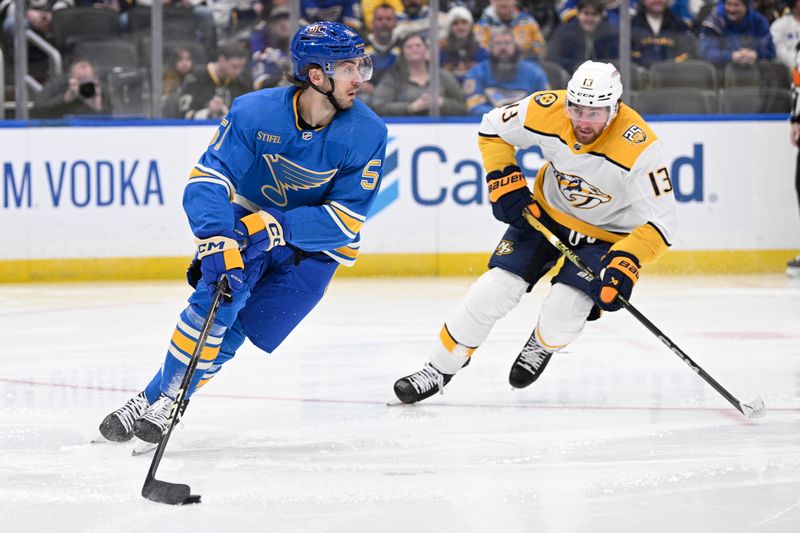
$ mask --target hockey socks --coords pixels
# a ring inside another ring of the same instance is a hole
[[[197,313],[193,308],[187,307],[181,314],[171,339],[165,360],[161,369],[146,387],[145,394],[149,402],[154,403],[162,392],[169,397],[174,398],[196,346],[204,318]],[[203,349],[194,375],[191,380],[187,396],[189,398],[201,381],[206,382],[219,370],[219,366],[214,364],[220,349],[223,337],[226,330],[225,326],[215,323],[212,327]]]

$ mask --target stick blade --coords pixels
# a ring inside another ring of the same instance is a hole
[[[740,406],[744,415],[749,418],[760,418],[766,416],[766,408],[764,403],[761,397],[757,396],[756,398],[749,402],[741,402]]]
[[[152,478],[147,480],[142,489],[142,496],[147,499],[158,503],[162,503],[170,505],[180,505],[200,503],[201,499],[201,495],[192,495],[190,487],[186,484],[170,483]]]

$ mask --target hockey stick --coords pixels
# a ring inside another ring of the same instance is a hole
[[[763,400],[759,396],[747,403],[741,402],[737,399],[699,366],[682,350],[658,328],[622,296],[618,295],[616,300],[641,323],[673,352],[677,355],[695,372],[747,418],[756,418],[765,416],[766,410]],[[599,276],[592,271],[571,248],[566,245],[551,231],[538,220],[527,207],[523,211],[523,215],[527,222],[546,237],[549,243],[557,249],[570,261],[582,271],[588,281],[599,280]]]
[[[219,282],[206,318],[198,338],[197,343],[172,406],[167,423],[151,464],[141,492],[142,496],[152,501],[173,505],[194,504],[200,502],[201,496],[192,494],[189,486],[185,484],[172,483],[156,479],[155,475],[178,416],[178,406],[182,405],[201,355],[203,348],[208,337],[218,311],[220,304],[228,289],[227,277],[223,277]]]

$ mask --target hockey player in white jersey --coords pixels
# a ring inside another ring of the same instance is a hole
[[[556,263],[560,253],[523,219],[523,209],[528,208],[543,224],[571,246],[592,269],[602,273],[602,279],[590,283],[573,264],[567,261],[555,276],[533,332],[511,367],[509,382],[515,388],[525,388],[539,377],[554,353],[577,339],[587,321],[599,318],[601,310],[618,311],[617,295],[629,299],[642,265],[656,261],[673,241],[676,227],[675,201],[667,164],[658,138],[636,112],[621,102],[622,88],[617,69],[611,64],[587,61],[576,70],[565,90],[537,92],[520,101],[485,113],[479,131],[479,144],[487,177],[489,196],[495,218],[510,225],[491,258],[488,271],[471,286],[462,302],[452,311],[441,330],[439,338],[422,370],[397,380],[393,389],[403,403],[414,403],[438,393],[462,367],[466,366],[497,320],[505,316]],[[532,194],[515,158],[516,149],[539,145],[546,162],[536,176]]]

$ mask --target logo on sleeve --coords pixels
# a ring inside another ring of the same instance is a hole
[[[513,242],[508,240],[501,240],[497,246],[495,252],[495,254],[500,256],[504,255],[508,255],[514,252],[513,246]]]
[[[623,134],[623,137],[632,143],[637,144],[641,143],[646,141],[647,137],[646,133],[639,127],[635,125],[631,125]]]
[[[549,92],[542,92],[544,93],[539,93],[534,96],[534,101],[542,107],[549,107],[557,101],[558,97],[555,93]]]

